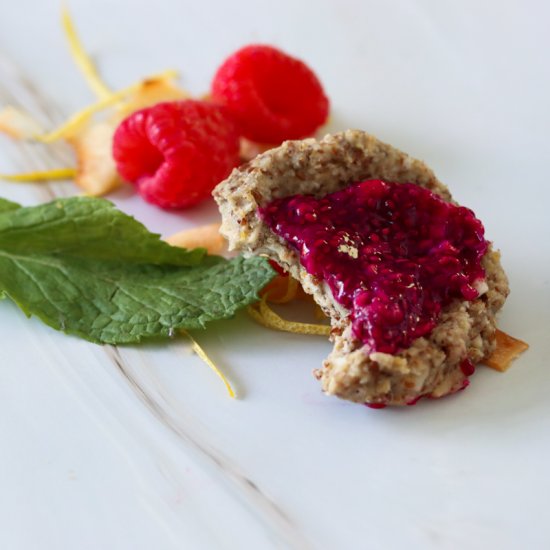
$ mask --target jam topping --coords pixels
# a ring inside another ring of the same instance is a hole
[[[483,225],[469,209],[448,203],[432,192],[415,184],[401,184],[368,179],[318,199],[309,195],[297,195],[276,200],[259,211],[260,216],[269,227],[298,251],[301,263],[310,274],[326,282],[336,300],[351,312],[353,335],[373,350],[392,354],[410,346],[415,339],[429,334],[436,325],[442,308],[453,299],[474,300],[485,276],[481,260],[487,249]]]

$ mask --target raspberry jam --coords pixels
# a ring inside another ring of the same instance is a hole
[[[416,338],[428,335],[435,326],[442,308],[453,299],[474,300],[479,294],[475,287],[486,277],[480,262],[487,249],[483,225],[469,209],[448,203],[432,192],[414,184],[400,184],[368,179],[318,199],[308,195],[297,195],[276,200],[259,211],[260,216],[269,227],[298,251],[302,265],[311,274],[325,281],[336,300],[351,312],[353,334],[372,350],[393,354],[409,346]]]

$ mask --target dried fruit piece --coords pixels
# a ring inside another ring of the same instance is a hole
[[[507,334],[500,330],[497,330],[495,334],[496,343],[496,347],[494,351],[484,362],[485,365],[501,372],[505,372],[510,367],[512,363],[518,356],[529,348],[528,344]]]
[[[112,155],[112,144],[115,127],[114,123],[102,122],[87,127],[68,142],[74,147],[77,159],[78,169],[75,179],[76,183],[90,196],[98,196],[103,195],[119,186],[121,182]]]
[[[186,100],[159,104],[132,114],[119,125],[115,133],[113,145],[113,154],[119,173],[125,180],[135,184],[139,192],[147,201],[165,208],[182,208],[191,206],[209,196],[214,186],[226,177],[239,160],[239,141],[236,126],[224,107],[201,101]]]
[[[220,223],[205,225],[181,231],[165,239],[171,245],[189,249],[200,248],[205,248],[209,254],[218,255],[227,250],[227,243],[224,237],[219,233]]]
[[[238,121],[243,135],[250,140],[263,143],[278,143],[287,139],[298,139],[312,134],[327,120],[329,109],[329,102],[317,77],[305,63],[273,47],[265,45],[249,45],[237,51],[226,60],[216,72],[211,87],[213,99],[223,103],[229,107]]]

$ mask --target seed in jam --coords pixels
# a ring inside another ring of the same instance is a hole
[[[446,202],[430,191],[415,184],[368,180],[350,185],[344,189],[318,199],[310,195],[297,195],[276,200],[259,210],[259,215],[272,230],[298,251],[302,265],[311,274],[325,281],[331,290],[335,300],[351,311],[353,334],[373,351],[393,354],[410,346],[415,339],[429,334],[436,325],[442,308],[454,299],[471,301],[477,298],[485,276],[481,261],[488,247],[482,224],[469,209]]]

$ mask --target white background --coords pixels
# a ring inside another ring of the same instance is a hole
[[[83,39],[110,86],[122,87],[145,75],[174,67],[182,70],[182,84],[196,94],[206,91],[215,68],[228,53],[249,42],[271,42],[306,60],[320,76],[332,101],[331,130],[362,128],[427,162],[460,202],[475,210],[501,254],[513,288],[499,326],[532,346],[506,375],[480,367],[469,389],[460,395],[402,410],[374,410],[324,397],[311,374],[331,347],[320,339],[273,333],[256,326],[244,316],[214,325],[198,339],[236,384],[241,400],[229,401],[220,383],[181,341],[116,350],[92,345],[58,333],[25,316],[7,301],[0,304],[0,549],[5,550],[240,548],[464,548],[550,548],[550,475],[550,412],[548,362],[550,351],[550,241],[548,164],[550,160],[550,43],[548,2],[410,1],[247,1],[219,2],[73,0],[69,3]],[[65,116],[93,99],[70,59],[59,24],[60,3],[50,0],[3,0],[0,20],[1,102],[10,94],[36,108],[36,100],[24,93],[16,74],[20,70],[34,82],[49,112],[54,103]],[[187,213],[163,213],[124,190],[113,197],[120,206],[163,234],[216,218],[210,203]],[[37,148],[23,149],[0,140],[0,173],[59,163],[58,156],[45,160]],[[0,184],[0,194],[28,205],[75,192],[70,183],[43,187]]]

